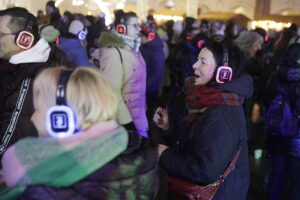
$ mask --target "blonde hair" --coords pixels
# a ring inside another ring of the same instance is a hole
[[[95,68],[82,67],[80,68],[76,68],[68,80],[66,91],[67,95],[66,96],[67,104],[73,109],[76,114],[79,127],[83,130],[88,128],[99,121],[104,121],[114,119],[116,118],[117,108],[117,100],[108,82],[102,74]],[[56,105],[56,91],[59,77],[62,71],[69,70],[63,67],[57,67],[53,68],[49,68],[42,71],[36,78],[34,82],[34,105],[36,109],[39,105],[36,104],[43,102],[49,109],[52,106]],[[38,101],[39,97],[41,101]]]

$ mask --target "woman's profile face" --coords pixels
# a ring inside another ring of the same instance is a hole
[[[195,77],[196,75],[195,81],[195,85],[204,85],[208,83],[213,77],[216,66],[216,62],[213,55],[211,51],[206,48],[203,48],[200,52],[198,57],[198,61],[193,65],[194,73]]]
[[[31,118],[31,122],[32,121],[34,125],[37,130],[39,136],[41,137],[45,137],[49,136],[47,132],[46,125],[46,118],[45,120],[46,113],[48,109],[41,99],[41,97],[38,97],[34,103],[34,110],[35,110]]]
[[[137,17],[131,17],[131,19],[130,17],[126,23],[127,30],[126,34],[129,36],[136,38],[140,37],[139,36],[139,34],[141,29],[140,28],[140,24]]]

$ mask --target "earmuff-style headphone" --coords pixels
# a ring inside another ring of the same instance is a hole
[[[29,18],[26,23],[24,30],[20,31],[17,33],[16,34],[15,41],[16,45],[22,49],[26,50],[27,49],[31,48],[33,44],[35,38],[33,34],[32,35],[33,25],[33,21]]]
[[[227,48],[223,46],[223,65],[218,67],[216,75],[216,82],[221,84],[232,80],[232,77],[233,73],[231,67],[228,66],[229,60],[229,55],[228,50]]]
[[[87,30],[83,22],[80,20],[74,19],[76,20],[73,20],[70,24],[68,28],[68,32],[66,36],[66,37],[71,38],[76,38],[80,40],[85,40],[87,35]]]
[[[84,26],[83,30],[79,31],[77,35],[78,39],[81,40],[85,40],[87,35],[86,29]]]
[[[141,30],[140,32],[144,35],[148,37],[146,38],[150,41],[154,40],[156,37],[155,27],[151,27],[153,26],[149,23],[145,23],[147,24],[141,26]]]
[[[123,17],[121,17],[120,20],[120,24],[116,25],[116,29],[117,33],[122,34],[126,34],[127,33],[127,29],[125,23],[125,21]]]
[[[76,117],[72,109],[67,105],[66,98],[66,93],[67,83],[73,71],[74,70],[66,70],[61,72],[58,83],[56,94],[56,105],[49,108],[46,115],[46,124],[47,132],[53,137],[58,138],[62,138],[70,136],[75,133],[77,127],[76,122]]]

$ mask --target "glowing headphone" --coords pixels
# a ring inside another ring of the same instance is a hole
[[[83,30],[79,31],[77,34],[78,39],[83,40],[85,40],[87,35],[86,29],[84,26]]]
[[[122,16],[120,19],[120,24],[116,25],[116,31],[120,34],[126,34],[127,31],[124,18]]]
[[[147,36],[148,40],[151,41],[155,39],[156,35],[155,28],[152,24],[148,23],[145,23],[147,24],[141,26],[141,31],[140,31],[143,35]]]
[[[66,93],[67,83],[73,71],[74,70],[66,70],[61,72],[58,83],[56,95],[56,105],[49,108],[46,115],[46,124],[47,132],[53,137],[58,138],[62,138],[70,136],[75,133],[77,127],[76,124],[76,117],[72,109],[67,105],[66,100]]]
[[[29,19],[28,19],[25,26],[25,29],[16,33],[15,41],[16,45],[22,49],[26,49],[24,50],[31,48],[33,44],[35,38],[33,34],[31,33],[33,28],[33,21]]]
[[[229,57],[228,50],[226,47],[223,47],[223,66],[218,67],[216,75],[216,82],[221,84],[232,80],[232,75],[233,73],[231,67],[228,66],[229,61]]]

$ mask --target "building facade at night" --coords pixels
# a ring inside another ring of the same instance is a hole
[[[269,12],[269,14],[292,15],[300,15],[300,0],[212,0],[208,1],[204,0],[56,0],[56,3],[60,9],[61,12],[68,10],[72,12],[79,12],[85,14],[91,14],[95,15],[101,12],[106,13],[106,15],[111,15],[112,11],[119,8],[126,10],[136,11],[142,20],[147,14],[149,9],[153,9],[157,13],[168,15],[184,15],[196,17],[200,14],[203,14],[209,12],[231,12],[244,14],[246,16],[250,19],[254,19],[258,12]],[[0,9],[4,9],[13,6],[19,6],[24,7],[36,14],[39,9],[44,9],[45,5],[48,0],[38,0],[40,1],[32,0],[0,0]]]

